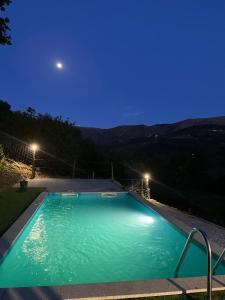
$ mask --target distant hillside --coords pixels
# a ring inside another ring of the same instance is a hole
[[[150,187],[152,197],[162,202],[193,213],[221,225],[225,226],[224,216],[225,212],[225,158],[225,117],[216,117],[214,118],[186,120],[172,124],[165,124],[150,126],[141,125],[133,126],[121,126],[110,129],[82,128],[83,136],[91,138],[100,145],[104,147],[105,152],[110,152],[113,158],[114,164],[114,171],[117,180],[129,187],[138,187],[138,180],[144,173],[149,172],[151,175]],[[121,173],[121,165],[124,167]]]
[[[154,135],[165,136],[177,133],[182,130],[194,127],[210,126],[211,130],[213,130],[213,126],[217,126],[215,127],[216,131],[220,126],[225,126],[225,116],[220,116],[218,117],[205,118],[193,119],[189,119],[182,121],[170,124],[161,124],[149,126],[145,125],[128,125],[120,126],[108,129],[104,129],[87,127],[82,127],[80,128],[83,138],[92,140],[99,145],[103,146],[107,146],[129,142],[133,140],[145,138],[150,138],[154,136]]]

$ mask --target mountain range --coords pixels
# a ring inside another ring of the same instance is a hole
[[[191,119],[187,119],[179,122],[168,124],[160,124],[148,126],[149,125],[123,125],[112,128],[106,129],[97,128],[93,127],[80,127],[82,137],[86,139],[90,139],[100,146],[111,146],[111,145],[128,143],[139,139],[143,139],[161,136],[186,136],[194,129],[198,131],[204,129],[211,132],[225,131],[225,116],[220,116],[216,117],[205,118]]]

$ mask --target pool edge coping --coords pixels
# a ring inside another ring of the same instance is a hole
[[[38,295],[38,299],[65,299],[69,300],[76,299],[113,299],[134,298],[152,296],[173,295],[206,292],[206,276],[201,277],[179,278],[174,278],[154,280],[127,281],[104,283],[84,284],[80,284],[57,286],[33,287],[17,288],[0,288],[0,300],[18,299],[17,295],[23,298],[21,299],[30,299],[31,295],[33,300]],[[0,259],[5,255],[25,226],[29,222],[48,194],[48,192],[42,192],[25,210],[3,235],[0,239]],[[157,212],[168,221],[180,229],[187,234],[188,234],[192,228],[176,219],[161,212],[159,208],[144,198],[133,192],[129,193],[141,202]],[[213,276],[213,291],[220,291],[225,290],[225,275]],[[222,248],[215,243],[211,243],[213,246],[213,253],[217,254]],[[201,244],[203,243],[197,236],[196,240]]]

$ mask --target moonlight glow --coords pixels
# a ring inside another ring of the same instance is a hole
[[[56,65],[57,69],[63,69],[63,64],[61,62],[57,62]]]

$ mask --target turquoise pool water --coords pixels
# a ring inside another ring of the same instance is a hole
[[[121,193],[116,197],[103,197],[99,194],[81,194],[77,197],[73,196],[49,195],[45,200],[32,219],[25,228],[0,264],[0,287],[21,287],[106,282],[155,279],[174,277],[175,266],[186,240],[186,236],[158,214],[142,204],[130,194]],[[180,276],[193,276],[206,275],[206,254],[196,243],[192,245],[180,272]],[[217,272],[225,274],[225,267],[221,267]]]

